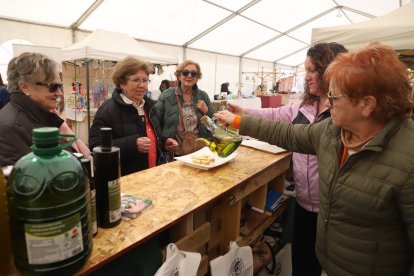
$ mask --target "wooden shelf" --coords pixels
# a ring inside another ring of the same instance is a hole
[[[269,216],[267,213],[263,214],[259,214],[250,210],[245,210],[247,211],[245,215],[246,223],[243,227],[240,228],[240,236],[235,240],[239,246],[245,246],[249,245],[259,237],[276,219],[282,215],[285,210],[286,206],[286,202],[284,202],[278,209]]]

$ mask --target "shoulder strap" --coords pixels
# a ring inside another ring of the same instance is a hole
[[[179,124],[181,129],[185,131],[186,131],[184,123],[184,119],[183,115],[182,108],[178,93],[178,87],[176,87],[175,92],[177,102],[178,106],[178,109],[180,113],[179,118]]]

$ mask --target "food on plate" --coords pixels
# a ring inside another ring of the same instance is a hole
[[[213,157],[209,155],[193,154],[192,156],[191,154],[192,163],[197,164],[210,165],[208,164],[214,163],[215,160],[214,157]]]

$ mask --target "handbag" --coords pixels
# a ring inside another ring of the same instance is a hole
[[[201,141],[197,141],[198,135],[199,134],[195,131],[188,131],[185,129],[183,112],[182,111],[181,103],[178,95],[177,88],[175,92],[175,93],[178,105],[179,113],[180,111],[179,118],[179,124],[180,128],[178,128],[185,131],[178,131],[177,134],[177,141],[179,144],[179,148],[178,150],[180,155],[186,155],[194,152],[204,147],[206,145]]]

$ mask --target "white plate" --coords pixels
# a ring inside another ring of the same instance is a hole
[[[275,154],[286,152],[286,150],[282,148],[278,147],[274,145],[269,144],[269,143],[257,140],[243,140],[241,144],[241,145],[254,148],[257,149]]]
[[[174,158],[177,160],[183,161],[185,165],[204,170],[208,170],[224,164],[228,162],[237,156],[237,152],[234,152],[227,157],[226,158],[222,158],[218,156],[218,155],[211,152],[208,147],[205,147],[193,153],[187,155],[176,157]],[[196,164],[192,162],[192,158],[190,157],[193,155],[207,155],[213,157],[215,160],[211,163],[207,165],[201,164]]]

